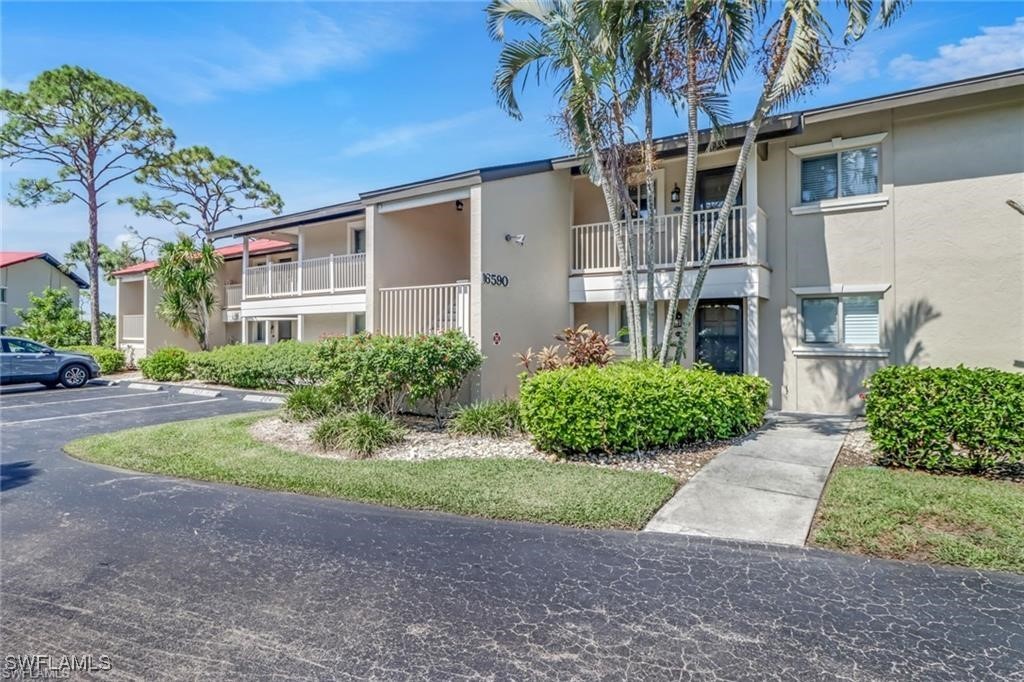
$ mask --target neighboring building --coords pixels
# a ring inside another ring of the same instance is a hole
[[[157,307],[161,298],[161,289],[150,279],[149,272],[156,267],[156,261],[145,261],[125,268],[114,273],[116,280],[117,324],[117,346],[127,351],[132,359],[137,360],[162,347],[174,346],[197,351],[199,347],[193,338],[171,327],[158,316]],[[244,341],[239,309],[242,297],[242,246],[237,244],[216,249],[224,261],[218,274],[219,288],[218,305],[211,319],[209,338],[211,347]],[[249,246],[250,253],[268,261],[278,258],[278,254],[289,249],[290,245],[284,242],[263,239],[253,241]],[[275,335],[266,341],[292,337],[289,332],[277,337],[278,330],[273,329]]]
[[[77,308],[79,304],[80,290],[88,288],[88,283],[72,272],[64,270],[61,262],[46,252],[26,252],[0,251],[0,333],[5,332],[8,328],[20,325],[22,321],[15,311],[29,307],[29,294],[40,295],[48,288],[65,289]]]
[[[785,115],[763,128],[737,203],[701,295],[685,361],[698,357],[723,371],[757,373],[772,381],[774,408],[816,412],[848,412],[860,409],[863,380],[883,364],[979,365],[1011,370],[1024,362],[1024,217],[1005,202],[1024,197],[1024,71],[1013,71]],[[361,194],[357,201],[222,229],[215,236],[243,238],[242,341],[268,340],[267,325],[288,323],[295,338],[310,340],[326,333],[350,333],[361,328],[400,335],[460,328],[479,344],[487,360],[470,389],[474,399],[516,394],[519,371],[513,353],[552,344],[552,333],[580,322],[613,336],[623,325],[623,291],[604,200],[572,156],[471,171]],[[659,231],[654,255],[659,326],[665,315],[681,203],[675,188],[683,184],[687,136],[660,138],[656,196],[648,198],[637,188],[640,207],[655,206]],[[700,154],[696,206],[687,260],[702,259],[707,236],[735,163],[744,127],[729,129],[725,148]],[[256,263],[256,237],[289,242],[288,249]],[[685,300],[695,272],[691,268],[684,283]]]

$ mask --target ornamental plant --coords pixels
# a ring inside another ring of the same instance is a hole
[[[867,429],[879,453],[878,464],[938,471],[980,473],[1024,462],[1024,374],[1002,371],[990,368],[924,368],[913,366],[891,366],[879,370],[869,379],[866,400]]]
[[[623,362],[603,367],[562,368],[534,375],[523,382],[520,398],[521,421],[540,449],[560,454],[599,452],[615,453],[729,438],[745,434],[761,425],[768,405],[770,385],[764,378],[747,375],[723,375],[711,371],[650,363]]]

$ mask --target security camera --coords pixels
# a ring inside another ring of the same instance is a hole
[[[519,234],[515,235],[511,234],[506,234],[505,237],[506,242],[513,242],[517,244],[521,247],[525,245],[526,238],[526,234]]]

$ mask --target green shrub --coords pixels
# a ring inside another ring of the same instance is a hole
[[[283,341],[274,344],[230,345],[207,351],[192,353],[189,358],[190,371],[196,378],[207,382],[240,388],[273,390],[315,383],[322,379],[316,359],[316,344]]]
[[[320,386],[302,386],[295,389],[289,393],[284,404],[284,415],[291,421],[305,422],[324,417],[336,413],[339,409],[339,404],[329,392]]]
[[[92,356],[98,363],[103,374],[110,374],[120,371],[125,368],[126,362],[126,358],[124,352],[116,349],[102,346],[82,345],[70,346],[63,349],[68,351],[88,354]]]
[[[1024,375],[987,368],[923,368],[911,366],[896,366],[880,369],[869,379],[866,408],[868,430],[875,445],[881,453],[879,464],[942,471],[979,472],[1024,461]]]
[[[357,412],[325,417],[312,432],[312,440],[324,449],[340,449],[348,451],[360,458],[369,457],[383,447],[401,441],[405,434],[405,430],[393,420],[387,417],[366,412]]]
[[[760,425],[767,408],[770,386],[764,378],[742,375],[733,376],[675,366],[663,367],[653,363],[618,363],[603,367],[563,368],[540,373],[523,381],[520,399],[520,413],[524,427],[532,434],[539,449],[558,453],[619,452],[727,438],[744,434]]]
[[[413,401],[423,401],[429,405],[433,414],[440,424],[441,418],[447,415],[467,376],[481,367],[483,357],[473,342],[460,332],[450,331],[440,335],[419,336],[410,339],[413,365],[413,374],[409,389],[409,398]]]
[[[448,432],[459,435],[484,436],[496,438],[508,437],[522,431],[518,402],[510,399],[505,400],[485,401],[457,410],[448,425]]]
[[[189,369],[188,354],[185,350],[175,347],[166,347],[158,350],[139,361],[139,367],[144,377],[157,381],[178,381],[189,378]]]
[[[382,413],[392,417],[410,401],[422,401],[430,406],[435,416],[440,418],[458,393],[466,377],[482,363],[483,358],[472,342],[459,332],[449,332],[442,335],[409,337],[362,334],[324,339],[317,347],[317,357],[329,391],[340,401],[345,401],[355,410]]]

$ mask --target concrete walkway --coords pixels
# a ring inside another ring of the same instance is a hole
[[[843,440],[850,421],[846,418],[786,413],[770,414],[764,427],[742,442],[729,448],[701,469],[651,520],[645,530],[708,536],[802,546],[812,523],[818,501]]]

